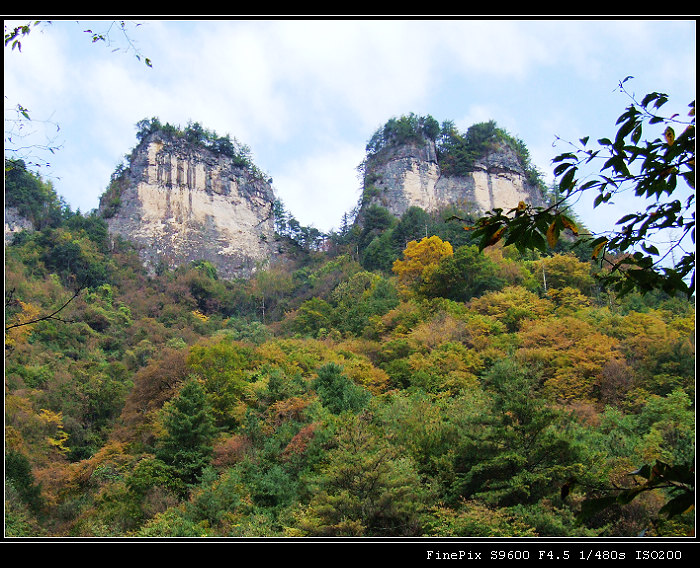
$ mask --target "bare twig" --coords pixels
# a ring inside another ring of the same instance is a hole
[[[9,325],[4,328],[6,332],[12,329],[24,326],[36,324],[42,321],[53,320],[65,323],[75,323],[75,321],[67,320],[57,317],[57,315],[63,310],[80,294],[84,287],[80,287],[68,301],[67,301],[60,307],[51,313],[28,321]]]

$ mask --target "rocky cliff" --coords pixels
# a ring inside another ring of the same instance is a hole
[[[24,230],[33,230],[34,226],[30,220],[20,214],[16,207],[5,207],[4,212],[4,241],[6,246],[11,243],[15,235],[16,234]]]
[[[523,201],[537,206],[543,204],[543,197],[539,186],[530,182],[529,177],[516,152],[507,146],[498,147],[475,161],[468,172],[461,175],[442,174],[434,141],[426,140],[420,143],[404,144],[385,149],[367,162],[365,169],[364,192],[364,206],[375,204],[386,208],[393,214],[400,217],[409,207],[416,206],[428,212],[435,212],[454,207],[461,211],[479,213],[498,208],[508,211]]]
[[[248,161],[235,154],[228,138],[208,138],[209,145],[190,140],[189,134],[201,142],[202,129],[182,131],[159,128],[140,133],[140,142],[131,155],[128,166],[115,177],[100,201],[100,211],[107,220],[110,233],[135,243],[146,266],[153,272],[160,264],[172,268],[200,260],[212,262],[222,278],[247,277],[280,254],[275,242],[275,197],[269,181]],[[416,122],[411,115],[411,131],[408,136],[395,125],[405,125],[400,121],[392,121],[381,131],[378,143],[368,144],[368,156],[364,164],[363,198],[357,220],[362,223],[362,210],[371,205],[380,205],[399,218],[410,208],[419,207],[429,213],[450,210],[475,215],[498,208],[508,211],[523,201],[539,207],[544,201],[542,189],[523,159],[524,151],[489,123],[479,128],[487,134],[474,144],[466,137],[454,137],[463,146],[436,146],[437,133],[430,120]]]
[[[271,257],[274,239],[273,212],[274,195],[270,185],[259,172],[228,155],[213,151],[179,137],[154,133],[144,138],[131,154],[128,167],[112,180],[110,187],[101,198],[100,211],[107,220],[110,233],[135,243],[145,264],[153,272],[161,262],[171,268],[195,261],[204,260],[212,263],[222,278],[248,277]]]

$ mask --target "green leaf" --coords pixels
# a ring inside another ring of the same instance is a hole
[[[632,134],[632,141],[637,145],[641,137],[642,132],[642,128],[639,124]]]
[[[633,214],[628,214],[618,220],[616,224],[623,224],[628,222],[634,219],[637,220],[639,219],[639,215]]]
[[[578,516],[580,520],[586,520],[598,513],[618,504],[617,497],[613,495],[599,498],[592,498],[584,500],[581,504],[581,508]]]
[[[668,517],[679,515],[687,511],[694,506],[694,492],[688,491],[675,497],[668,502],[659,510],[659,514]]]
[[[573,167],[572,164],[568,163],[562,163],[555,167],[553,171],[554,175],[557,177],[561,175],[567,170],[572,167]]]
[[[574,186],[573,179],[576,173],[576,168],[572,166],[562,178],[560,182],[559,187],[560,191],[568,191]]]

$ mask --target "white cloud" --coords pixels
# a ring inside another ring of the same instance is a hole
[[[92,46],[74,22],[59,22],[28,38],[21,54],[5,55],[5,95],[19,99],[42,119],[54,114],[66,139],[66,149],[51,158],[63,180],[56,188],[84,210],[94,206],[113,166],[135,143],[134,123],[151,115],[182,126],[191,119],[218,133],[231,135],[251,147],[256,163],[273,177],[277,191],[300,222],[325,228],[332,225],[357,202],[359,184],[355,169],[363,157],[365,142],[388,118],[412,112],[453,120],[462,131],[473,123],[491,119],[525,141],[536,164],[545,168],[560,149],[550,148],[555,135],[574,140],[583,135],[608,135],[627,101],[614,88],[626,74],[639,75],[638,90],[665,90],[667,85],[682,86],[682,98],[694,98],[694,28],[680,22],[461,20],[300,20],[148,21],[130,33],[143,53],[154,62],[151,70],[128,53],[112,53],[103,45]],[[82,167],[78,175],[75,163],[100,165]]]
[[[350,211],[357,203],[359,196],[360,182],[357,176],[357,167],[364,156],[364,152],[355,146],[337,145],[322,151],[301,157],[283,165],[279,174],[274,177],[274,186],[277,196],[282,199],[286,208],[303,225],[312,225],[318,229],[325,231],[339,227],[343,214]]]
[[[554,54],[551,48],[551,39],[548,31],[551,24],[543,24],[536,21],[523,25],[519,21],[499,20],[458,20],[460,21],[442,23],[439,38],[441,43],[440,50],[445,65],[464,73],[478,74],[484,78],[495,77],[509,77],[517,80],[528,77],[535,65],[545,64],[551,61]]]
[[[50,156],[36,155],[42,153],[41,147],[61,145],[64,137],[59,128],[66,114],[66,109],[61,107],[60,101],[65,99],[68,82],[66,77],[68,65],[63,54],[64,44],[60,38],[39,27],[31,31],[29,35],[21,38],[21,50],[6,48],[4,63],[5,127],[5,135],[8,136],[8,128],[13,128],[13,123],[6,121],[15,118],[13,111],[19,105],[27,109],[32,122],[23,121],[20,131],[13,131],[13,142],[10,146],[15,149],[15,145],[35,147],[22,153],[30,159],[36,158],[39,162],[47,160]],[[6,28],[14,27],[15,22],[6,22]],[[47,88],[51,88],[52,96],[46,97]]]

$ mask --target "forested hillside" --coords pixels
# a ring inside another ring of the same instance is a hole
[[[148,277],[131,245],[109,238],[103,218],[69,210],[46,183],[16,162],[6,164],[6,191],[31,218],[38,230],[20,232],[5,250],[5,358],[6,536],[258,537],[263,536],[445,536],[494,537],[688,536],[694,529],[694,513],[672,505],[690,494],[694,456],[694,302],[658,291],[619,296],[601,286],[590,252],[563,238],[545,253],[525,252],[500,244],[481,250],[454,212],[430,215],[415,207],[398,220],[375,205],[362,222],[308,242],[293,217],[278,226],[278,238],[290,255],[247,280],[226,281],[205,261]],[[654,485],[661,473],[669,483]]]

